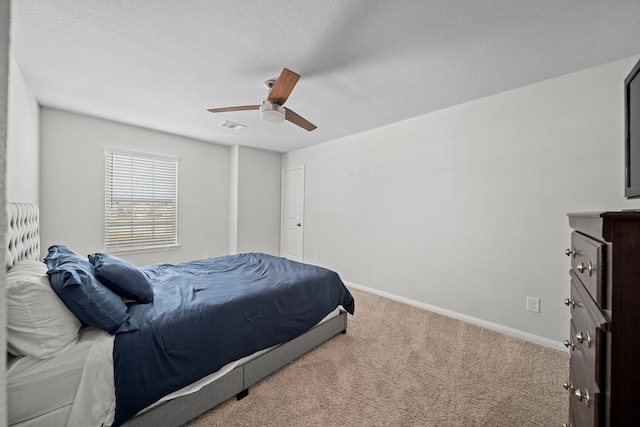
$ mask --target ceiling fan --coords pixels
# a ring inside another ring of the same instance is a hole
[[[263,85],[269,92],[267,99],[263,101],[261,105],[253,105],[208,109],[207,111],[214,113],[250,110],[259,110],[261,119],[264,121],[274,123],[280,123],[286,120],[310,132],[318,127],[291,110],[283,106],[296,84],[300,77],[298,74],[284,67],[278,78],[267,80]]]

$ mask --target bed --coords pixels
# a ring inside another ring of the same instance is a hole
[[[127,300],[125,320],[110,315],[105,321],[85,317],[88,303],[81,301],[79,310],[64,290],[80,288],[74,281],[87,268],[96,276],[100,293],[105,282],[114,287],[128,282],[116,274],[109,277],[105,266],[118,265],[117,273],[127,272],[126,278],[136,277],[125,268],[137,268],[107,254],[95,254],[87,260],[62,245],[51,246],[44,262],[39,261],[38,209],[35,205],[11,203],[7,205],[9,222],[7,267],[8,343],[7,387],[9,426],[82,425],[180,426],[231,397],[244,398],[251,386],[337,334],[347,332],[347,312],[353,313],[354,300],[335,272],[263,254],[242,254],[176,265],[164,264],[139,268],[152,286],[151,301],[142,301],[150,295],[130,295],[118,288],[119,303]],[[232,294],[240,293],[239,288],[252,288],[247,297],[228,296],[223,289],[233,278]],[[35,318],[28,321],[44,327],[26,329],[20,320],[36,312]],[[165,332],[160,326],[167,321],[178,327],[174,332]],[[143,384],[142,391],[130,393],[132,384]],[[328,296],[315,294],[319,288],[330,290]],[[195,318],[204,318],[206,326],[193,324]],[[259,330],[259,335],[249,338],[248,330]],[[187,281],[178,283],[176,278],[185,276]],[[269,293],[276,299],[269,303]]]

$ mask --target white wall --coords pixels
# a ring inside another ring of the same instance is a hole
[[[274,255],[280,255],[280,216],[281,180],[281,155],[274,152],[247,147],[236,146],[232,148],[231,161],[231,192],[230,253],[257,252],[262,252]]]
[[[46,256],[46,249],[53,244],[63,244],[83,255],[103,250],[104,210],[104,147],[117,148],[179,157],[178,198],[178,239],[181,246],[178,250],[121,256],[139,266],[158,262],[182,262],[200,258],[205,251],[212,257],[227,254],[229,243],[229,148],[191,139],[76,114],[43,108],[41,112],[41,169],[40,192],[42,257]]]
[[[8,121],[8,99],[9,51],[10,1],[0,1],[0,206],[5,206],[6,200],[7,133]],[[0,269],[0,292],[0,427],[7,426],[6,371],[6,293],[4,284],[5,274],[4,269]],[[0,210],[0,242],[6,242],[6,209]],[[0,260],[4,260],[6,255],[5,245],[3,243],[0,248]]]
[[[7,158],[7,201],[39,204],[39,105],[28,83],[14,58],[10,55],[9,67]]]
[[[570,243],[567,212],[640,208],[640,201],[625,201],[623,189],[623,80],[638,58],[630,58],[503,93],[284,155],[283,166],[306,165],[305,254],[319,254],[319,263],[339,272],[347,281],[555,341],[566,339],[569,315],[562,301],[569,293],[568,259],[563,253]],[[541,297],[541,314],[525,312],[526,296]]]

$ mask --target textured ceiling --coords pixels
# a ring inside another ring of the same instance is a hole
[[[95,116],[226,145],[243,145],[285,152],[313,145],[521,86],[640,53],[640,1],[636,0],[412,0],[265,0],[261,1],[163,0],[13,0],[12,7],[11,50],[42,106]],[[290,123],[272,124],[260,121],[257,111],[211,114],[206,109],[260,103],[267,95],[262,82],[278,75],[284,66],[302,76],[285,105],[319,127],[310,133]],[[224,119],[247,125],[240,132],[218,126]]]

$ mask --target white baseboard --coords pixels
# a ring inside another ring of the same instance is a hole
[[[344,281],[345,285],[356,289],[384,297],[416,307],[424,310],[429,311],[489,329],[520,339],[560,351],[568,352],[563,343],[516,329],[449,310],[414,300],[357,284],[352,282]]]

